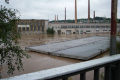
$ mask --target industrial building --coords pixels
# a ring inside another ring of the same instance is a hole
[[[51,28],[55,28],[54,29],[56,33],[69,34],[84,33],[82,32],[87,33],[95,33],[98,32],[96,33],[103,32],[110,32],[111,30],[110,26],[111,28],[111,24],[109,23],[49,23],[49,27]],[[118,24],[117,25],[117,31],[120,31],[120,23]]]
[[[19,19],[21,20],[17,21],[18,31],[21,32],[26,33],[24,32],[31,33],[46,33],[46,31],[48,27],[49,20],[45,20],[41,19],[43,20],[35,19]]]

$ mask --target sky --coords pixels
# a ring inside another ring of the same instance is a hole
[[[66,8],[66,19],[71,19],[73,20],[75,16],[75,0],[9,0],[9,4],[7,4],[6,5],[5,0],[0,0],[0,5],[7,6],[5,7],[10,8],[17,9],[20,13],[20,19],[46,19],[52,21],[50,20],[55,20],[55,15],[58,15],[58,19],[60,20],[64,20],[65,18],[65,6]],[[90,0],[90,17],[93,18],[93,11],[95,11],[95,16],[104,17],[110,18],[111,16],[111,0]],[[88,0],[77,0],[77,19],[86,18],[88,18]],[[117,19],[118,18],[120,18],[120,0],[118,0]]]

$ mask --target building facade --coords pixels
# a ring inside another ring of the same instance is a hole
[[[109,23],[49,23],[49,27],[51,28],[55,28],[54,29],[56,33],[69,34],[84,33],[96,33],[103,32],[101,33],[106,32],[110,32],[111,30],[111,24]],[[118,23],[117,26],[117,31],[120,31],[120,23]]]
[[[48,27],[49,20],[45,20],[33,19],[21,19],[18,21],[17,22],[18,31],[20,32],[27,33],[25,32],[30,33],[46,33],[46,31]]]

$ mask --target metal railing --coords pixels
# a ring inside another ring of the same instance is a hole
[[[111,77],[112,73],[111,75],[112,71],[111,73],[111,68],[114,64],[115,68],[114,73],[115,77],[114,75],[114,80],[120,80],[120,54],[116,55],[115,55],[101,58],[88,61],[74,64],[69,65],[55,68],[51,69],[45,70],[40,71],[27,74],[25,74],[18,76],[13,77],[5,79],[1,79],[4,80],[37,80],[35,79],[40,80],[60,80],[58,79],[67,80],[69,79],[67,78],[75,75],[80,74],[80,80],[86,80],[86,72],[93,70],[94,70],[94,80],[99,80],[99,72],[100,68],[104,67],[105,68],[104,75],[104,80],[112,80]]]

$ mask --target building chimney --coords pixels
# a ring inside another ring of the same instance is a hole
[[[95,20],[95,10],[94,12],[94,22]]]
[[[75,23],[77,23],[77,3],[76,2],[78,1],[75,0]]]
[[[65,8],[65,24],[66,22],[66,6]]]
[[[58,21],[58,14],[57,16],[57,23]]]
[[[90,0],[88,0],[88,22],[90,22]]]
[[[55,23],[56,21],[56,14],[55,16]]]

